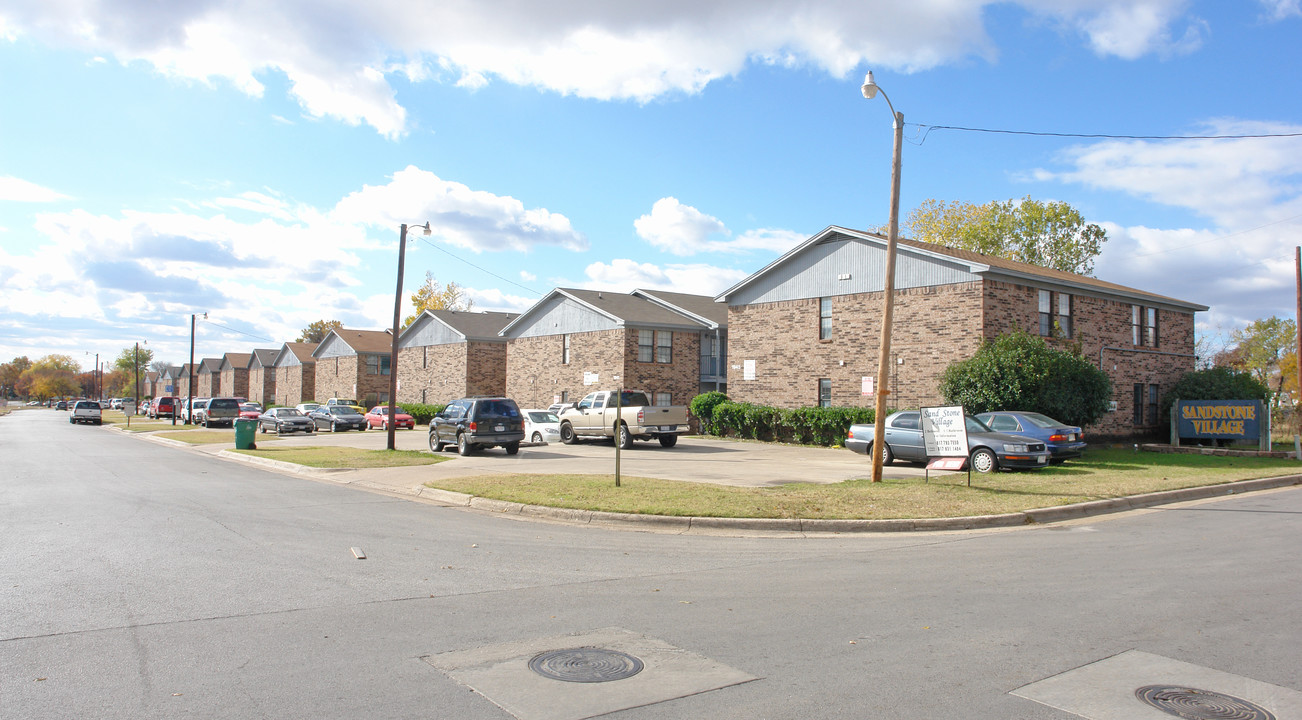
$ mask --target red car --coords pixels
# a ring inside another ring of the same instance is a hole
[[[242,402],[239,407],[239,416],[240,418],[257,420],[263,412],[263,408],[256,402]]]
[[[375,428],[387,429],[388,405],[373,407],[365,416],[368,429]],[[394,416],[394,426],[398,429],[414,429],[415,425],[414,418],[400,409],[396,408]]]

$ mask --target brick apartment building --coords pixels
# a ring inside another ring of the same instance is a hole
[[[220,394],[220,387],[222,358],[204,358],[195,367],[195,397],[212,397]]]
[[[462,397],[478,395],[503,395],[506,390],[507,356],[507,339],[499,334],[509,323],[517,318],[518,314],[493,312],[470,312],[447,310],[426,310],[400,335],[398,363],[399,376],[397,402],[444,404]]]
[[[248,366],[252,353],[225,353],[220,366],[220,389],[216,394],[223,397],[237,397],[248,398],[249,387]]]
[[[272,404],[283,406],[293,406],[314,400],[315,389],[315,360],[312,355],[318,343],[287,342],[283,344],[272,362],[275,376],[274,397]]]
[[[255,349],[250,353],[247,367],[248,385],[247,399],[265,406],[273,402],[275,397],[275,371],[274,362],[278,351],[274,349]]]
[[[721,308],[708,297],[636,290],[631,293],[557,288],[502,329],[502,336],[509,340],[507,351],[506,393],[524,407],[545,407],[555,402],[574,402],[589,392],[619,384],[627,388],[645,391],[656,405],[687,404],[707,382],[717,387],[723,381],[720,373],[721,361],[707,367],[702,362],[702,347],[718,349],[721,358],[726,322]],[[703,376],[703,368],[712,372]]]
[[[315,400],[322,402],[333,397],[356,400],[365,407],[388,401],[392,344],[392,335],[387,331],[375,331],[339,329],[330,332],[311,354],[315,360]]]
[[[1160,424],[1157,411],[1162,392],[1194,367],[1194,314],[1208,307],[1087,277],[916,241],[900,240],[897,254],[888,407],[910,408],[939,403],[938,381],[949,363],[970,357],[984,341],[1017,329],[1045,337],[1053,347],[1079,346],[1083,355],[1102,368],[1113,381],[1115,409],[1089,430],[1096,434],[1119,436],[1150,432]],[[818,405],[873,406],[876,387],[886,240],[879,235],[831,226],[715,298],[727,304],[731,366],[729,394],[733,400],[785,407]]]

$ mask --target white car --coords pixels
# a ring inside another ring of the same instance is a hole
[[[544,409],[522,409],[521,413],[524,417],[524,432],[526,441],[537,444],[556,442],[560,440],[560,419],[554,412]]]
[[[302,403],[295,406],[298,411],[304,415],[306,415],[321,405],[318,403],[311,402],[307,403]]]

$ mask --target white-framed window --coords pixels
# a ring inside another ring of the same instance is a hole
[[[637,362],[652,362],[654,358],[654,351],[655,333],[651,330],[638,330],[638,349]]]
[[[1062,337],[1068,338],[1072,337],[1072,295],[1065,293],[1057,293],[1057,313],[1056,322]]]
[[[672,363],[672,345],[673,335],[672,331],[656,331],[656,352],[655,361],[658,363]]]
[[[828,297],[822,297],[819,302],[819,340],[826,340],[831,339],[832,333],[832,298]]]
[[[671,398],[671,393],[663,392],[657,392],[654,396],[654,406],[665,407],[672,405]]]
[[[832,389],[831,379],[827,378],[823,378],[818,380],[818,403],[820,407],[831,407]]]
[[[1157,347],[1159,339],[1158,330],[1158,317],[1156,308],[1132,305],[1132,345],[1139,346]]]
[[[562,364],[569,364],[571,360],[571,336],[568,334],[564,334],[562,339],[563,345]]]

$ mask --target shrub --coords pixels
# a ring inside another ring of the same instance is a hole
[[[872,408],[824,407],[809,407],[790,409],[726,401],[714,406],[711,423],[716,434],[768,441],[778,441],[827,446],[843,443],[851,424],[873,422],[874,413]]]
[[[1112,390],[1111,381],[1104,372],[1079,355],[1050,348],[1042,338],[1017,331],[983,343],[972,358],[951,364],[945,371],[940,382],[939,389],[946,402],[962,406],[971,414],[1000,410],[1022,410],[1042,413],[1068,424],[1086,426],[1097,422],[1108,410]]]
[[[692,416],[699,420],[701,432],[707,434],[720,434],[713,422],[715,408],[719,405],[728,401],[727,395],[717,391],[711,391],[696,396],[690,403],[689,408]]]
[[[1166,393],[1161,402],[1161,416],[1169,422],[1170,410],[1174,400],[1229,400],[1234,399],[1257,400],[1267,400],[1269,396],[1269,389],[1247,372],[1238,371],[1227,367],[1216,367],[1185,373]]]
[[[396,405],[404,412],[412,416],[416,424],[427,425],[431,422],[432,418],[446,407],[446,404],[399,403]]]

